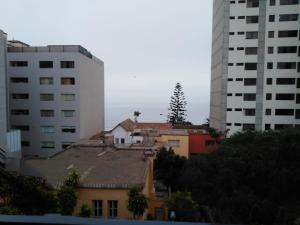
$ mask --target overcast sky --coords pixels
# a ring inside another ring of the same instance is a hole
[[[174,86],[178,81],[182,84],[188,104],[188,119],[195,123],[201,123],[209,114],[210,69],[211,43],[212,0],[50,0],[1,0],[0,29],[5,31],[10,39],[20,40],[31,45],[72,44],[80,44],[105,62],[106,127],[110,128],[118,121],[132,116],[134,110],[142,111],[140,121],[164,121],[165,117]]]

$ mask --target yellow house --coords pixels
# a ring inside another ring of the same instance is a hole
[[[127,210],[128,190],[133,186],[139,186],[142,190],[149,200],[149,207],[141,218],[145,219],[148,214],[154,217],[155,204],[153,182],[153,160],[142,151],[138,150],[117,150],[111,147],[101,146],[100,142],[88,140],[88,142],[75,145],[66,150],[47,159],[34,159],[26,160],[21,170],[23,174],[37,176],[45,178],[47,182],[55,188],[59,188],[64,178],[68,173],[70,169],[76,169],[80,176],[80,184],[78,188],[78,197],[77,204],[73,214],[78,215],[83,204],[87,204],[92,211],[92,216],[101,218],[132,219],[133,215]]]
[[[189,157],[189,135],[187,131],[185,130],[168,130],[164,131],[161,131],[159,136],[158,141],[159,142],[165,147],[168,148],[172,148],[173,151],[174,149],[174,153],[178,155],[183,156],[187,158]]]

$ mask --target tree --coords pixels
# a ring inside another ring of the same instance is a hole
[[[144,214],[145,211],[148,206],[148,200],[146,196],[142,193],[140,188],[138,187],[133,187],[129,189],[128,196],[127,209],[131,212],[132,212],[134,220],[135,219],[137,219]]]
[[[199,208],[198,204],[193,200],[190,192],[182,192],[178,191],[174,193],[173,193],[170,200],[167,201],[167,205],[170,213],[171,211],[175,212],[175,220],[180,221],[199,221],[200,219],[200,215],[198,210]]]
[[[57,192],[58,203],[60,211],[63,215],[71,215],[73,212],[77,202],[77,197],[76,186],[78,185],[79,181],[79,176],[76,170],[71,170],[64,180],[64,183]]]
[[[171,96],[169,111],[168,116],[168,122],[169,122],[173,125],[177,124],[181,124],[185,122],[186,120],[187,115],[186,114],[186,107],[187,103],[185,100],[184,92],[182,91],[182,87],[180,83],[177,83],[174,90],[173,95],[174,96]]]
[[[141,114],[142,113],[138,111],[134,111],[134,120],[137,124],[138,120],[138,118]]]
[[[87,204],[82,204],[82,207],[81,205],[79,216],[84,217],[90,217],[92,213],[91,209],[89,208]]]

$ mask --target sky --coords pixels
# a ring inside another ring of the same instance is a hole
[[[187,102],[187,110],[188,120],[196,124],[202,123],[209,114],[211,47],[212,13],[212,0],[73,0],[1,0],[0,28],[8,34],[8,38],[22,41],[33,46],[71,44],[79,44],[86,48],[94,55],[104,61],[105,67],[105,115],[106,129],[110,129],[124,119],[133,117],[133,112],[137,110],[141,112],[139,120],[147,122],[161,122],[166,120],[170,99],[176,82],[180,82],[183,88]]]

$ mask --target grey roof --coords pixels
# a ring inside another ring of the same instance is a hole
[[[147,170],[147,165],[148,161],[144,159],[143,151],[131,150],[119,150],[109,147],[89,147],[76,145],[47,159],[29,159],[24,161],[21,167],[21,173],[28,175],[42,177],[51,185],[56,188],[60,186],[64,178],[68,173],[70,169],[74,168],[80,173],[80,184],[82,187],[93,188],[127,188],[134,185],[142,186],[144,183]]]

